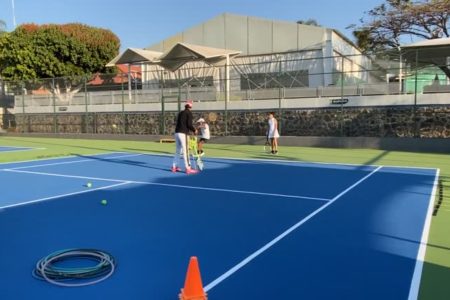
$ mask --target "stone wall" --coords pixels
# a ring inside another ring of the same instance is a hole
[[[429,138],[450,138],[450,106],[439,106],[417,107],[398,106],[396,107],[359,108],[294,109],[286,110],[276,110],[275,114],[279,122],[281,134],[287,136],[324,136],[371,137],[412,137],[417,136]],[[108,134],[115,133],[163,135],[171,135],[174,131],[176,112],[165,112],[164,127],[161,121],[163,116],[158,112],[127,112],[125,113],[90,113],[76,114],[72,113],[16,115],[17,131],[22,132],[45,133],[97,133]],[[194,120],[202,117],[209,123],[212,135],[219,136],[227,135],[242,136],[264,136],[267,126],[267,111],[228,111],[227,114],[223,111],[203,112],[193,111]],[[228,121],[225,127],[225,119],[226,114]]]

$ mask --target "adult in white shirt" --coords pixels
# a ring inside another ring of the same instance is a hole
[[[273,154],[277,154],[278,152],[278,141],[277,141],[280,136],[278,130],[278,124],[277,120],[274,116],[274,112],[270,112],[268,118],[268,125],[269,127],[267,137],[269,138],[271,146],[271,153]]]

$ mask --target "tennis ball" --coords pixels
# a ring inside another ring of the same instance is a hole
[[[118,125],[114,124],[113,123],[112,128],[116,129],[114,128],[117,128],[117,126]]]
[[[101,200],[101,204],[103,205],[107,205],[107,200]]]
[[[92,183],[90,182],[89,182],[85,185],[89,188],[93,187],[92,186]]]

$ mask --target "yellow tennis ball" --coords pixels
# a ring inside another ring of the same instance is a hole
[[[103,205],[107,205],[107,200],[101,200],[101,204]]]

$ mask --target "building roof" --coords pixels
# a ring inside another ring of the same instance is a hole
[[[280,21],[248,16],[225,13],[178,33],[148,47],[149,50],[165,52],[178,43],[184,43],[200,45],[223,49],[236,49],[242,52],[242,55],[255,55],[296,51],[308,49],[319,50],[323,48],[330,36],[332,30],[324,27],[318,26],[300,24],[290,21]]]
[[[448,38],[444,38],[434,39],[424,40],[410,44],[404,45],[400,47],[403,49],[418,48],[433,47],[446,46],[450,46],[450,37]]]

